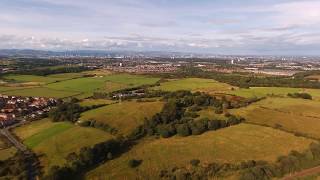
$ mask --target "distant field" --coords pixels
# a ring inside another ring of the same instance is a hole
[[[320,98],[320,89],[312,89],[294,88],[274,87],[252,87],[249,89],[244,89],[242,88],[231,91],[227,91],[226,93],[244,97],[249,97],[247,98],[254,97],[263,97],[269,95],[274,95],[287,96],[288,93],[296,93],[303,92],[310,93],[315,99],[319,100]]]
[[[71,91],[69,91],[57,90],[44,87],[37,87],[33,88],[28,88],[13,90],[8,91],[4,92],[4,93],[8,95],[23,96],[32,96],[45,97],[62,98],[71,96],[79,94],[79,92]]]
[[[199,136],[181,137],[175,137],[171,138],[146,141],[133,147],[129,152],[114,160],[108,162],[93,170],[87,174],[87,179],[155,179],[159,174],[162,169],[185,166],[189,164],[190,160],[195,159],[199,159],[201,163],[226,162],[236,163],[245,160],[259,160],[274,161],[279,155],[286,155],[292,150],[302,151],[307,149],[312,140],[295,136],[291,134],[270,128],[260,126],[244,124],[234,126],[216,131],[210,131]],[[139,159],[143,161],[141,165],[137,169],[129,168],[128,163],[129,159]]]
[[[301,133],[309,135],[316,138],[320,138],[320,116],[319,112],[320,106],[320,102],[316,101],[288,98],[268,98],[266,99],[243,108],[230,110],[230,114],[236,114],[246,118],[247,121],[250,122],[265,125],[276,127],[277,126],[287,130]]]
[[[36,121],[28,125],[16,128],[14,132],[18,137],[22,139],[24,143],[39,155],[43,155],[40,159],[42,164],[45,168],[45,172],[53,165],[61,165],[65,163],[65,157],[70,153],[79,151],[81,147],[91,146],[97,143],[105,141],[112,138],[112,136],[105,132],[97,129],[91,128],[85,128],[73,125],[67,122],[53,123],[48,119]]]
[[[94,120],[105,123],[115,128],[125,135],[129,133],[138,126],[142,124],[145,118],[150,118],[155,114],[161,111],[164,102],[144,102],[127,101],[105,106],[100,108],[85,112],[81,115],[80,120]]]
[[[82,99],[92,96],[94,91],[105,92],[110,92],[126,88],[140,86],[146,84],[153,84],[157,82],[160,78],[154,78],[145,76],[124,74],[111,74],[110,72],[102,70],[97,70],[93,71],[89,71],[78,73],[69,73],[57,74],[46,76],[24,75],[17,75],[13,74],[5,76],[4,79],[12,81],[15,83],[8,83],[4,85],[0,86],[0,92],[3,92],[4,94],[22,96],[36,96],[49,97],[62,98],[72,96]],[[96,77],[81,77],[85,74],[96,74]],[[9,87],[9,85],[13,86],[15,87]]]
[[[188,90],[191,91],[200,91],[210,93],[221,92],[230,90],[233,87],[229,85],[224,83],[221,83],[211,79],[191,78],[187,78],[185,79],[171,80],[167,82],[161,83],[162,84],[158,87],[154,87],[154,89],[166,91]]]

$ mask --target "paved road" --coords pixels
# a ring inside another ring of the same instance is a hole
[[[318,174],[316,173],[320,173],[320,166],[316,166],[318,167],[309,168],[311,169],[306,169],[296,173],[292,174],[289,175],[284,177],[284,178],[281,179],[284,180],[294,180],[294,179],[303,177]]]

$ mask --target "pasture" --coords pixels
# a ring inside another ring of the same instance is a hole
[[[183,90],[194,91],[199,91],[209,93],[213,93],[222,92],[230,90],[233,87],[229,85],[224,83],[221,83],[211,79],[191,78],[186,78],[184,79],[170,80],[167,82],[161,83],[159,87],[154,87],[153,89],[165,91],[174,91]]]
[[[320,117],[319,113],[320,103],[319,101],[314,101],[301,99],[285,98],[268,98],[266,99],[242,108],[229,110],[231,114],[239,115],[245,118],[247,122],[264,125],[280,128],[285,130],[307,135],[316,138],[320,138]]]
[[[40,156],[41,163],[45,168],[45,172],[54,165],[63,165],[66,161],[65,159],[68,154],[72,152],[77,152],[83,147],[91,146],[97,143],[105,141],[109,139],[114,138],[111,135],[100,130],[92,128],[86,128],[73,125],[71,123],[65,122],[54,123],[47,119],[36,121],[25,126],[14,129],[14,133],[29,147]]]
[[[118,130],[121,134],[126,135],[132,132],[135,128],[143,123],[145,118],[151,118],[155,114],[161,111],[163,104],[164,103],[159,101],[153,102],[144,102],[126,101],[124,102],[120,102],[116,104],[113,104],[85,112],[81,114],[80,120],[95,120],[99,122],[105,123]]]
[[[233,163],[238,163],[245,160],[258,160],[275,161],[278,156],[286,155],[292,150],[302,151],[307,149],[312,140],[301,137],[297,137],[289,133],[284,132],[271,128],[247,124],[238,125],[216,131],[211,131],[198,136],[180,137],[176,137],[165,139],[156,139],[146,140],[132,148],[129,152],[116,159],[110,161],[93,170],[87,174],[87,179],[153,179],[159,176],[160,170],[176,167],[186,167],[192,159],[199,159],[202,164],[215,162],[220,163],[228,162]],[[129,168],[128,161],[132,159],[138,159],[142,160],[142,164],[137,168]],[[287,147],[290,143],[290,148]]]
[[[82,107],[88,106],[99,105],[110,104],[115,103],[115,101],[104,99],[86,99],[82,100],[80,103],[79,101],[79,105],[84,106]]]
[[[228,119],[223,115],[225,114],[216,114],[214,109],[209,107],[205,109],[203,109],[196,113],[200,116],[195,119],[199,119],[208,118],[210,120],[223,120]]]

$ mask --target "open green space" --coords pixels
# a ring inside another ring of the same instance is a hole
[[[191,78],[186,78],[184,79],[170,80],[167,82],[161,83],[161,85],[152,89],[167,91],[188,90],[191,91],[198,91],[210,93],[222,92],[226,91],[231,90],[232,86],[229,85],[224,83],[221,83],[211,79]]]
[[[223,115],[225,114],[219,114],[215,113],[215,112],[214,108],[209,107],[204,109],[203,109],[196,113],[200,116],[196,118],[199,119],[208,118],[210,120],[224,120],[228,119]]]
[[[27,88],[15,90],[8,91],[4,92],[6,95],[25,96],[30,96],[45,97],[62,98],[72,96],[79,94],[80,94],[79,92],[71,91],[69,91],[57,90],[44,87],[36,87],[32,88]]]
[[[242,108],[238,109],[229,110],[231,114],[239,115],[245,118],[247,122],[270,126],[280,128],[285,130],[307,135],[316,138],[320,138],[320,116],[319,112],[320,106],[320,101],[314,101],[301,99],[285,98],[268,98],[266,99]]]
[[[211,163],[215,162],[220,163],[228,162],[233,163],[238,163],[245,160],[258,160],[275,161],[280,155],[286,155],[292,150],[302,151],[307,149],[312,140],[301,137],[297,137],[292,134],[266,127],[247,124],[242,124],[216,131],[211,131],[198,136],[180,137],[176,137],[165,139],[147,140],[135,146],[127,153],[116,159],[110,161],[93,170],[87,174],[87,179],[158,179],[160,170],[176,167],[186,167],[192,159],[199,159],[202,164]],[[142,160],[142,164],[137,168],[129,168],[128,161],[132,159],[138,159]]]
[[[89,111],[85,112],[81,114],[80,120],[95,120],[99,122],[105,123],[118,130],[120,133],[125,135],[129,133],[137,127],[143,123],[145,118],[151,118],[155,114],[161,111],[163,104],[164,103],[159,101],[153,102],[144,102],[128,101],[123,102],[119,102],[119,103],[106,106]]]
[[[29,147],[35,152],[39,155],[41,163],[44,167],[45,172],[54,165],[63,165],[66,161],[65,159],[68,154],[73,152],[77,152],[83,147],[92,146],[96,144],[113,138],[111,135],[103,131],[97,129],[80,127],[67,122],[52,123],[48,118],[42,120],[36,121],[24,126],[19,127],[14,129],[14,133]]]
[[[285,96],[287,96],[288,93],[307,93],[311,94],[314,98],[314,99],[319,100],[320,98],[320,89],[311,89],[295,88],[275,87],[252,87],[248,89],[243,88],[227,91],[226,93],[248,98],[255,97],[264,97],[268,95]]]

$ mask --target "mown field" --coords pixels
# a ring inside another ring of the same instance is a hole
[[[53,123],[48,119],[44,119],[42,120],[36,121],[25,126],[14,129],[14,132],[23,142],[25,144],[40,156],[41,165],[43,165],[45,172],[54,165],[63,165],[66,161],[65,159],[68,154],[72,152],[78,152],[80,148],[90,146],[107,140],[113,138],[112,136],[105,132],[97,129],[91,128],[87,128],[76,126],[70,123],[66,122]]]
[[[118,103],[106,106],[89,111],[85,112],[81,114],[80,120],[95,120],[99,122],[105,123],[118,130],[121,134],[126,135],[130,133],[137,127],[143,123],[145,118],[151,118],[155,114],[161,111],[164,102],[157,101],[153,102],[145,102],[127,101]]]
[[[79,101],[79,105],[84,107],[88,106],[99,105],[105,105],[115,103],[116,101],[104,99],[86,99],[82,100],[80,103]]]
[[[102,71],[95,70],[97,71],[90,71],[79,73],[69,73],[57,74],[46,76],[22,75],[18,75],[14,74],[3,77],[4,80],[9,82],[0,86],[0,92],[4,93],[8,95],[27,96],[39,96],[48,97],[63,98],[67,97],[74,96],[81,99],[86,98],[92,96],[95,91],[104,92],[110,92],[126,88],[135,87],[140,86],[146,84],[153,84],[157,82],[160,78],[155,78],[144,76],[133,75],[125,74],[112,74]],[[92,73],[97,75],[93,77],[83,77],[83,75],[87,75]]]
[[[187,166],[192,159],[199,159],[202,164],[217,162],[225,162],[238,163],[244,160],[258,160],[275,161],[278,156],[282,155],[286,155],[292,150],[302,151],[307,149],[312,140],[301,137],[297,137],[292,134],[266,127],[247,124],[242,124],[216,131],[211,131],[198,136],[182,137],[176,137],[165,139],[157,139],[147,140],[137,145],[127,153],[118,158],[111,161],[93,170],[87,174],[87,179],[151,179],[158,179],[160,170],[176,167],[182,167]],[[138,159],[142,160],[142,164],[137,168],[129,168],[128,161],[132,159]]]
[[[191,78],[186,78],[184,79],[170,80],[167,82],[161,83],[160,86],[155,87],[152,89],[167,91],[187,90],[192,91],[198,91],[210,93],[222,92],[226,91],[231,90],[232,86],[229,85],[224,83],[221,83],[211,79]]]
[[[300,99],[286,98],[268,98],[261,101],[250,105],[250,106],[238,109],[230,110],[230,113],[233,114],[239,115],[246,118],[247,122],[270,126],[283,129],[289,131],[296,132],[300,134],[304,134],[316,138],[320,138],[320,116],[319,112],[320,106],[320,102],[316,101]]]

